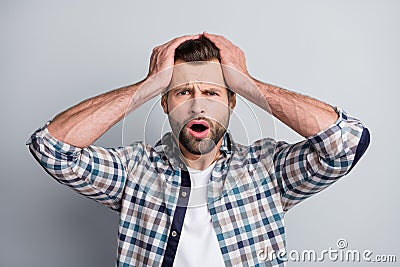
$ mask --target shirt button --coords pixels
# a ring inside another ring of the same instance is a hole
[[[188,194],[184,191],[181,193],[182,197],[186,197],[187,195]]]
[[[175,237],[177,236],[177,232],[176,231],[172,231],[171,234],[174,238]]]

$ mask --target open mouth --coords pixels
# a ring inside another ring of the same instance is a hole
[[[209,125],[206,121],[202,120],[191,120],[187,125],[188,130],[190,134],[196,138],[204,138],[208,135],[209,131]]]

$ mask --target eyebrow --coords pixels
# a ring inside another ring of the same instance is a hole
[[[188,83],[186,84],[180,85],[171,89],[170,91],[174,91],[187,90],[192,90],[194,87],[194,83]],[[215,85],[209,84],[210,87],[202,88],[201,91],[217,91],[221,92],[224,88],[225,89],[227,88]]]

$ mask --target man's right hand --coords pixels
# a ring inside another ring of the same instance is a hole
[[[154,48],[151,57],[148,76],[141,82],[102,94],[82,102],[56,116],[48,126],[48,130],[55,138],[68,144],[83,148],[90,145],[112,126],[126,115],[128,111],[134,110],[167,88],[171,80],[174,63],[175,50],[179,45],[187,40],[200,38],[200,35],[189,35],[176,38],[164,44]]]
[[[188,35],[180,37],[175,38],[164,44],[156,47],[153,49],[152,54],[150,60],[148,76],[146,78],[146,82],[152,83],[150,87],[155,89],[160,93],[166,88],[167,88],[171,80],[173,71],[175,50],[179,45],[188,40],[197,39],[202,35],[198,34],[196,35]]]

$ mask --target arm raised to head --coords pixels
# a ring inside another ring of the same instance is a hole
[[[199,38],[199,35],[189,35],[176,38],[164,44],[154,48],[150,60],[149,71],[147,77],[138,83],[120,88],[97,96],[83,101],[76,105],[59,114],[52,120],[48,126],[48,130],[54,137],[63,142],[78,147],[84,148],[90,145],[116,123],[124,117],[128,112],[136,109],[149,100],[162,92],[168,85],[171,79],[172,71],[174,64],[174,57],[175,49],[182,43],[188,40]]]

